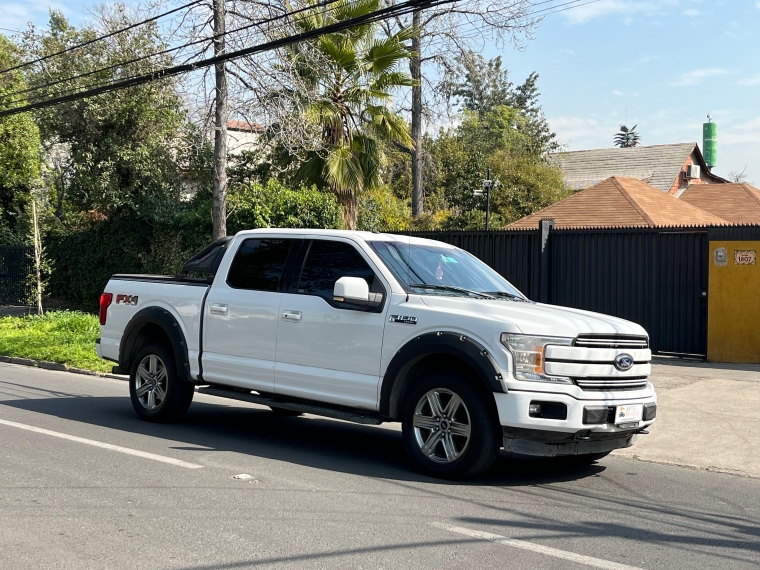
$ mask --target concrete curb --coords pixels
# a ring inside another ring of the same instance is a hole
[[[0,355],[0,363],[6,363],[57,371],[61,371],[106,378],[124,381],[128,381],[128,377],[124,375],[118,375],[98,372],[72,367],[68,367],[62,364],[48,361],[39,361],[31,359],[11,357]]]

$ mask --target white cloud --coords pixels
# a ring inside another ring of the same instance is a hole
[[[697,69],[683,74],[674,82],[670,85],[677,86],[686,86],[699,84],[704,78],[723,74],[727,73],[727,70],[722,68],[710,68],[708,69]]]
[[[612,91],[612,94],[616,96],[624,96],[625,94],[625,93],[620,91],[616,89]]]
[[[699,10],[695,9],[688,9],[683,12],[684,15],[691,17],[695,17],[700,15],[701,13]]]
[[[753,76],[740,79],[737,83],[738,85],[747,86],[751,86],[760,85],[760,73]]]
[[[722,132],[719,126],[718,141],[727,144],[735,144],[760,143],[760,116],[743,123],[730,126]]]
[[[583,24],[593,19],[609,15],[615,15],[624,16],[624,23],[629,24],[633,21],[632,17],[639,14],[652,15],[662,12],[664,6],[677,4],[679,0],[640,1],[636,0],[600,0],[591,3],[583,4],[561,12],[573,24]]]

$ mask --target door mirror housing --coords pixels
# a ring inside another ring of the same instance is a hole
[[[370,293],[368,284],[365,279],[358,277],[350,277],[346,276],[337,280],[334,287],[333,300],[339,302],[362,306],[376,307],[382,304],[382,293]]]

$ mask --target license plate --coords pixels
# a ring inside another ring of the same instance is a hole
[[[621,426],[634,423],[636,424],[642,420],[643,414],[643,404],[632,404],[630,405],[620,405],[616,407],[615,420],[615,424]]]

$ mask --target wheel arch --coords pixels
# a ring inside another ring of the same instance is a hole
[[[479,380],[479,385],[490,392],[504,392],[500,368],[488,350],[474,339],[459,333],[438,331],[421,335],[409,341],[394,355],[383,377],[380,396],[379,414],[394,419],[399,419],[405,395],[413,379],[428,370],[436,368],[457,368],[470,370]]]
[[[154,341],[163,342],[167,344],[174,357],[177,376],[180,380],[191,381],[189,357],[187,343],[181,327],[176,318],[168,310],[158,307],[147,307],[137,312],[128,323],[122,336],[119,353],[119,366],[124,369],[129,370],[132,364],[131,360],[139,348],[148,342]]]

